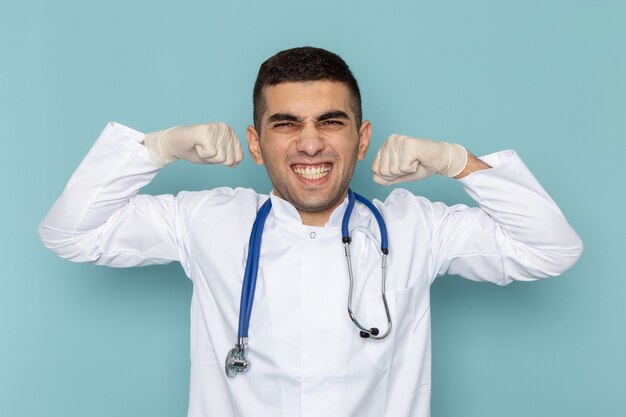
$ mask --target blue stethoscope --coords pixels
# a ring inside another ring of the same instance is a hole
[[[386,283],[386,260],[388,253],[388,240],[386,226],[380,211],[367,199],[349,189],[348,194],[348,204],[342,219],[342,241],[344,245],[349,278],[348,313],[350,318],[359,331],[360,337],[381,340],[388,336],[392,328],[392,322],[385,291]],[[369,208],[378,223],[381,239],[382,264],[381,293],[387,319],[387,331],[379,336],[379,329],[374,327],[369,329],[360,324],[352,310],[352,298],[354,281],[351,260],[350,247],[351,239],[348,229],[349,220],[356,201],[357,200]],[[257,278],[261,242],[264,224],[271,208],[271,199],[268,199],[261,207],[258,212],[250,235],[248,255],[244,276],[241,296],[237,342],[234,348],[229,351],[225,363],[225,374],[230,378],[234,377],[237,373],[246,372],[250,369],[250,362],[246,357],[248,346],[248,332]]]

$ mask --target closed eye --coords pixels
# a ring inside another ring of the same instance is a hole
[[[345,122],[341,120],[335,119],[329,119],[318,122],[318,127],[325,130],[329,130],[329,131],[342,129],[345,125]]]
[[[299,127],[300,126],[296,123],[291,121],[282,121],[280,122],[273,123],[271,128],[279,132],[291,132],[296,131]]]

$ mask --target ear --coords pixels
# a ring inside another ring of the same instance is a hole
[[[358,160],[362,160],[365,158],[369,145],[371,136],[372,128],[371,123],[368,119],[362,122],[359,131],[359,144],[357,158]]]
[[[248,146],[249,152],[253,159],[258,165],[262,165],[264,163],[260,147],[260,144],[259,140],[260,136],[254,126],[249,125],[246,130],[246,135]]]

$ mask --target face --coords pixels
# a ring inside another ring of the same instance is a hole
[[[264,88],[265,111],[261,118],[260,132],[250,125],[246,131],[250,154],[258,164],[265,164],[276,195],[292,203],[298,210],[303,218],[314,216],[327,220],[333,209],[340,205],[344,198],[357,161],[364,158],[368,147],[371,133],[370,121],[365,121],[357,128],[355,115],[352,109],[349,90],[344,84],[330,81],[313,81],[309,82],[284,83]]]

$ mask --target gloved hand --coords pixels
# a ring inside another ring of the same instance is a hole
[[[373,163],[374,181],[382,185],[386,185],[422,179],[434,174],[439,174],[454,177],[460,174],[467,164],[468,156],[466,149],[461,145],[416,138],[395,134],[391,134],[379,150]]]
[[[224,123],[210,123],[195,125],[174,127],[164,130],[148,133],[143,141],[148,150],[151,160],[157,165],[163,167],[176,159],[183,159],[191,162],[205,164],[221,164],[235,167],[243,158],[243,153],[241,145],[233,130]]]

